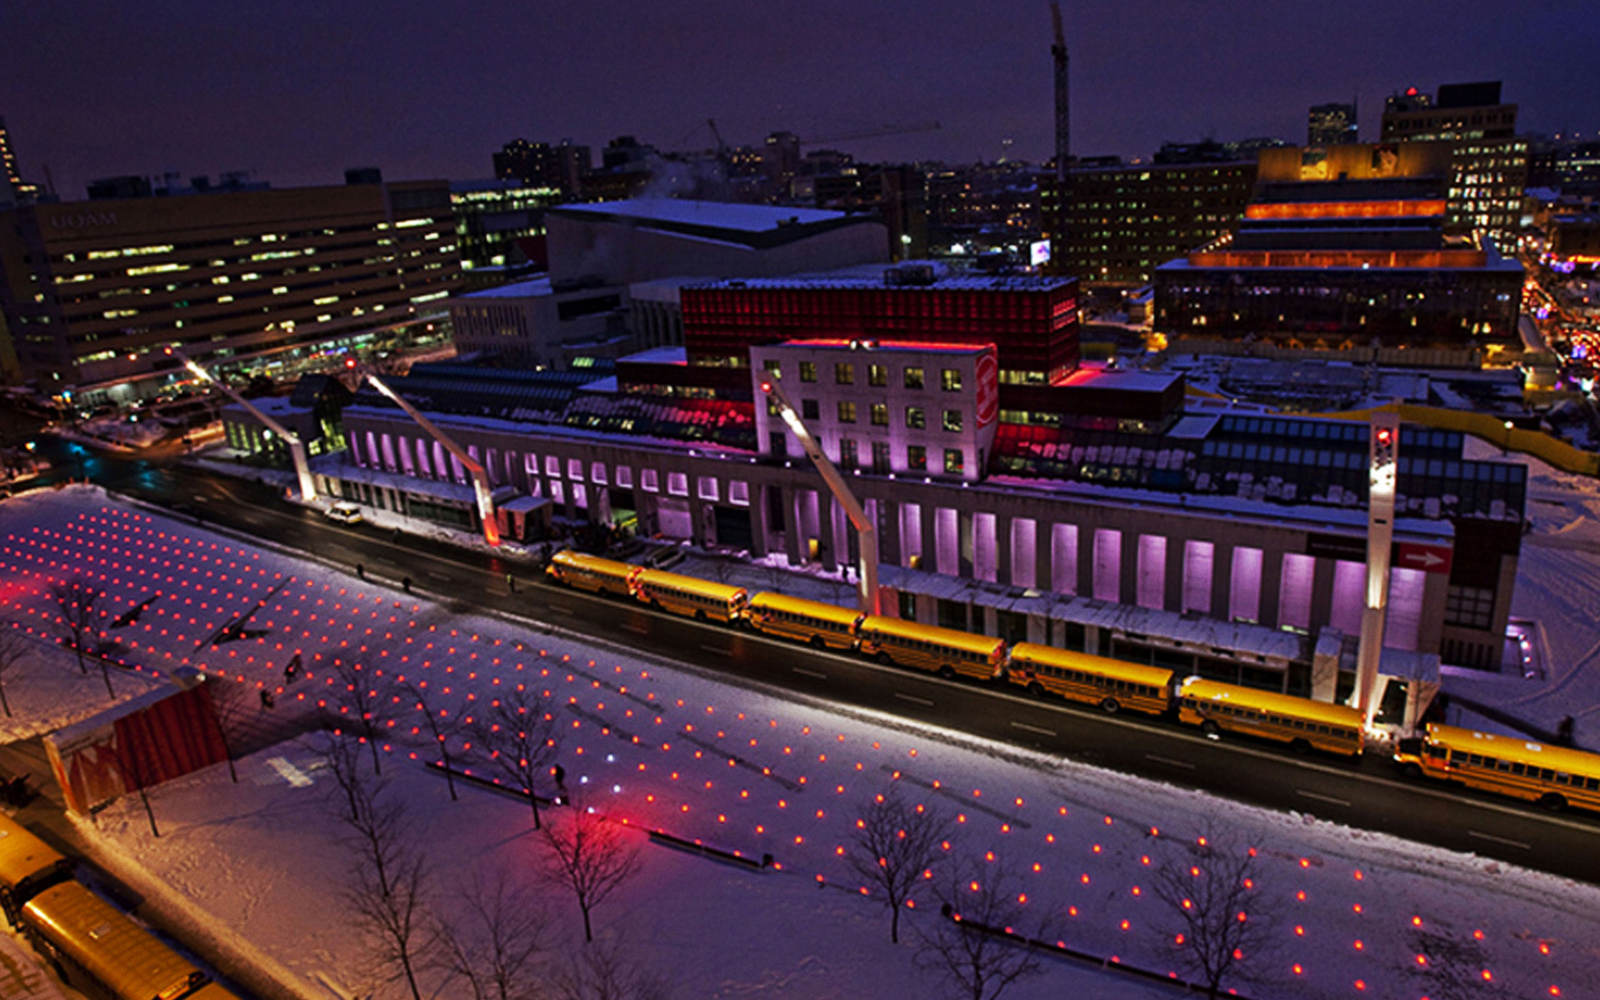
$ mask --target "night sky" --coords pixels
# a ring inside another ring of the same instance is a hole
[[[625,132],[666,149],[710,147],[706,117],[714,117],[729,143],[755,143],[775,128],[818,137],[937,119],[941,130],[841,144],[862,159],[993,160],[1012,137],[1012,156],[1038,161],[1052,152],[1048,0],[654,0],[648,3],[406,0],[231,3],[223,0],[0,2],[0,102],[26,177],[41,181],[47,164],[60,194],[76,199],[93,177],[174,170],[186,175],[250,168],[277,187],[341,182],[345,166],[377,165],[388,179],[490,177],[490,154],[509,138],[571,139],[596,147]],[[1297,0],[1063,0],[1072,66],[1074,153],[1143,155],[1165,140],[1273,135],[1303,143],[1308,104],[1360,97],[1362,138],[1375,137],[1383,96],[1411,84],[1432,91],[1441,83],[1501,78],[1505,100],[1519,104],[1519,130],[1546,133],[1600,129],[1600,9],[1592,2],[1393,2]]]

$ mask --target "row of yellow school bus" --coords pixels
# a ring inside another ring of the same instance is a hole
[[[564,550],[551,558],[546,574],[556,582],[577,589],[634,600],[669,613],[741,627],[825,649],[840,650],[937,674],[1011,685],[1039,697],[1051,695],[1113,713],[1127,709],[1197,727],[1213,740],[1229,733],[1273,741],[1299,752],[1319,751],[1359,758],[1366,742],[1361,712],[1350,707],[1194,677],[1179,678],[1170,670],[1029,643],[1007,644],[1002,640],[765,591],[750,594],[745,588]],[[1600,810],[1600,755],[1438,724],[1429,724],[1422,736],[1400,740],[1394,757],[1408,776],[1441,779],[1558,808],[1570,805]]]
[[[118,909],[72,878],[73,863],[9,817],[0,814],[0,909],[10,926],[20,931],[52,962],[62,979],[82,992],[115,1000],[238,1000],[237,996],[216,983],[204,972]]]

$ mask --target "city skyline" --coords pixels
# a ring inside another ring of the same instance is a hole
[[[488,176],[492,151],[514,136],[600,146],[621,133],[669,150],[709,148],[711,117],[731,144],[758,144],[769,131],[788,129],[807,140],[938,119],[940,130],[840,143],[860,159],[972,162],[1006,155],[1041,163],[1051,152],[1049,4],[1030,0],[993,7],[888,5],[865,11],[834,2],[750,8],[723,2],[658,4],[621,19],[575,8],[553,18],[495,3],[470,15],[405,1],[368,13],[291,4],[230,12],[226,20],[191,0],[170,0],[135,11],[112,5],[8,10],[0,19],[6,37],[33,39],[6,62],[0,87],[24,176],[75,200],[94,177],[176,171],[185,177],[246,168],[276,186],[340,183],[345,166],[379,166],[389,178]],[[1594,129],[1582,82],[1598,29],[1578,3],[1554,3],[1515,13],[1485,4],[1413,4],[1408,24],[1428,26],[1426,52],[1375,2],[1306,11],[1257,3],[1171,15],[1171,4],[1139,1],[1064,6],[1072,68],[1074,153],[1140,156],[1168,141],[1269,135],[1299,142],[1310,104],[1360,99],[1362,138],[1373,137],[1385,94],[1474,79],[1501,79],[1524,132]]]

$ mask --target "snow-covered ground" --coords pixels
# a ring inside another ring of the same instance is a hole
[[[872,713],[730,685],[708,676],[489,617],[457,616],[429,603],[76,489],[28,496],[0,506],[0,581],[27,626],[44,627],[36,582],[76,566],[104,576],[116,610],[160,593],[137,623],[117,632],[129,659],[161,670],[189,664],[247,688],[283,686],[283,663],[299,651],[310,672],[278,695],[277,713],[325,698],[331,660],[359,661],[390,679],[428,679],[454,716],[505,683],[534,683],[562,707],[565,782],[579,800],[632,827],[660,829],[754,858],[770,852],[779,868],[749,872],[651,844],[638,877],[595,913],[599,930],[641,963],[669,975],[677,997],[901,997],[935,992],[913,963],[914,946],[890,944],[882,904],[864,893],[845,860],[856,810],[872,795],[894,789],[948,818],[952,857],[1020,870],[1026,909],[1073,949],[1160,972],[1181,969],[1181,955],[1150,886],[1154,870],[1211,822],[1259,850],[1252,918],[1270,923],[1269,942],[1244,960],[1261,982],[1237,984],[1241,993],[1265,999],[1446,995],[1432,975],[1468,975],[1487,997],[1600,997],[1600,889],[1323,822],[1310,816],[1269,812]],[[165,786],[151,797],[164,835],[152,839],[136,799],[115,804],[85,829],[123,869],[134,867],[289,971],[305,997],[334,997],[326,982],[357,990],[363,947],[339,908],[348,868],[325,792],[329,782],[314,745],[291,741],[242,761],[238,786],[220,766]],[[419,717],[396,707],[385,770],[436,867],[437,907],[451,920],[473,871],[535,894],[567,933],[578,918],[570,899],[533,876],[540,849],[523,804],[475,787],[451,803],[442,780],[417,764]],[[1051,958],[1042,977],[1017,985],[1008,998],[1171,996],[1143,979]],[[215,648],[202,642],[215,628],[267,598],[250,625],[269,634]],[[924,892],[905,919],[925,928],[940,919]],[[1419,936],[1437,932],[1468,957],[1464,966]]]

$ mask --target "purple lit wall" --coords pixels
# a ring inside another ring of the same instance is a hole
[[[1136,602],[1141,607],[1159,609],[1164,608],[1166,570],[1167,538],[1160,535],[1144,534],[1139,537]]]
[[[1392,648],[1414,651],[1417,647],[1426,577],[1425,571],[1396,567],[1391,570],[1387,620],[1384,636],[1384,646]]]
[[[1309,629],[1311,621],[1311,608],[1315,563],[1314,556],[1289,552],[1283,558],[1279,595],[1278,616],[1278,625]]]
[[[1073,524],[1055,524],[1052,529],[1051,548],[1052,591],[1068,596],[1077,595],[1078,538],[1078,526]]]
[[[1194,611],[1203,614],[1211,614],[1214,556],[1214,543],[1191,540],[1186,542],[1185,548],[1182,604],[1180,611],[1185,612]]]
[[[1356,636],[1360,634],[1364,603],[1366,570],[1364,563],[1337,559],[1334,569],[1334,580],[1329,625],[1349,635]]]
[[[973,556],[973,575],[977,579],[989,582],[998,582],[998,550],[996,534],[996,518],[993,513],[979,512],[972,515],[972,524],[974,551]]]
[[[935,515],[936,548],[935,553],[938,573],[954,576],[958,574],[959,566],[959,536],[957,511],[951,508],[938,508]]]
[[[922,558],[924,551],[922,533],[921,506],[917,504],[904,503],[899,506],[901,558],[902,565],[908,568],[912,566],[914,560],[920,563],[927,562]]]
[[[1035,520],[1027,518],[1017,518],[1012,523],[1011,544],[1011,585],[1026,588],[1033,588],[1037,586],[1037,568],[1036,564],[1037,552],[1036,542],[1037,524]]]
[[[1121,530],[1101,528],[1095,530],[1093,557],[1093,598],[1114,603],[1120,601],[1121,563]]]
[[[1260,613],[1260,589],[1263,553],[1259,548],[1241,546],[1234,549],[1231,575],[1229,615],[1231,619],[1258,622]]]

